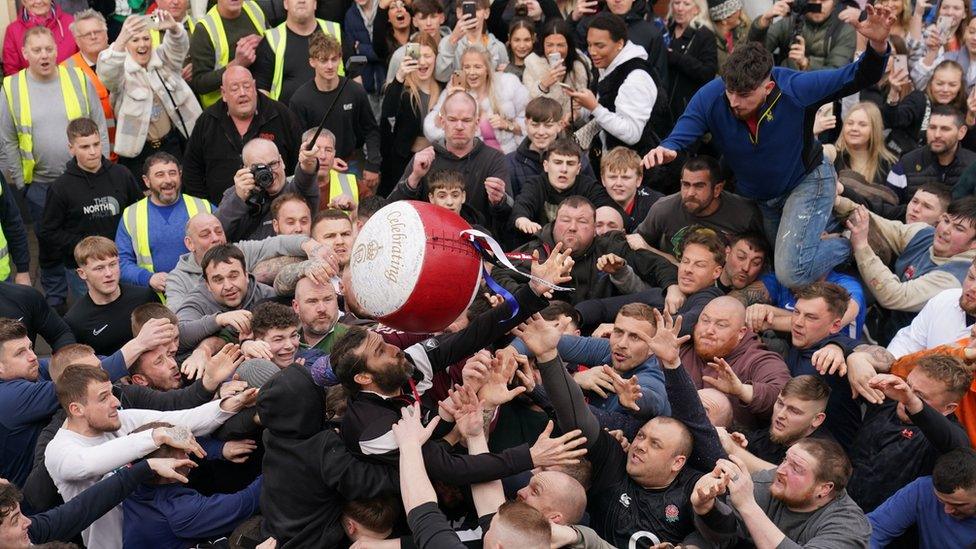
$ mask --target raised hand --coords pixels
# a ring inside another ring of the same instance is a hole
[[[161,478],[175,481],[186,484],[188,479],[180,470],[187,470],[197,467],[196,463],[189,459],[177,458],[151,458],[146,460],[147,464],[154,473]]]
[[[538,250],[534,251],[530,272],[533,276],[552,285],[560,285],[572,280],[571,273],[575,262],[571,256],[572,252],[571,248],[565,248],[561,242],[555,245],[545,262],[540,262]],[[530,280],[530,286],[535,294],[543,297],[552,298],[552,289],[547,285],[535,280]]]
[[[423,445],[431,436],[440,420],[440,417],[435,417],[425,427],[422,423],[421,418],[422,413],[418,402],[411,405],[402,407],[401,411],[402,419],[392,426],[393,433],[399,447],[414,445],[418,447]]]
[[[553,428],[553,422],[549,421],[535,443],[530,449],[532,460],[534,467],[545,467],[571,465],[579,464],[579,459],[587,453],[585,447],[581,448],[586,442],[586,438],[582,436],[582,431],[577,429],[555,438],[550,438]]]
[[[238,412],[245,408],[253,406],[256,402],[258,393],[258,389],[254,388],[250,388],[225,399],[221,402],[220,407],[223,411],[234,413]]]
[[[491,363],[487,380],[478,392],[478,398],[489,408],[496,407],[509,402],[517,396],[525,391],[527,387],[521,386],[509,390],[508,385],[514,376],[518,363],[511,354],[496,354]]]
[[[647,152],[642,161],[643,166],[646,170],[657,166],[669,163],[677,157],[677,152],[673,150],[660,146],[659,146]]]
[[[614,379],[614,372],[612,368],[607,365],[603,365],[578,372],[573,375],[573,378],[582,389],[593,392],[603,398],[607,398],[608,394],[615,392]]]
[[[639,405],[636,403],[641,399],[643,395],[636,376],[624,380],[617,372],[612,371],[612,380],[614,392],[616,393],[621,406],[636,411],[640,410]]]
[[[902,404],[908,413],[916,413],[923,408],[923,402],[905,380],[892,374],[878,374],[869,381],[869,386],[883,392],[885,396]]]
[[[203,375],[203,384],[208,390],[212,390],[216,389],[218,385],[231,377],[244,360],[244,356],[239,345],[228,343],[219,351],[209,359]]]
[[[536,358],[538,362],[547,362],[555,358],[557,354],[557,348],[561,335],[559,329],[536,312],[522,324],[513,330],[514,334],[521,339],[527,348]]]
[[[542,227],[540,224],[533,221],[526,217],[520,217],[515,220],[515,225],[518,230],[528,235],[535,235]]]
[[[822,375],[833,375],[844,376],[847,372],[847,366],[843,350],[838,345],[832,344],[827,344],[812,355],[811,360],[812,366]]]
[[[481,350],[470,357],[465,363],[462,368],[462,377],[463,385],[470,388],[476,392],[487,382],[492,359],[491,353],[486,350]]]
[[[626,260],[619,256],[611,253],[601,256],[597,259],[596,266],[597,270],[601,271],[608,274],[614,274],[625,267],[627,265]]]
[[[657,328],[654,337],[647,340],[651,351],[658,359],[663,368],[673,369],[680,366],[679,354],[680,346],[690,339],[691,335],[679,336],[681,327],[682,317],[680,316],[673,320],[670,314],[666,313],[662,316],[660,310],[654,309],[655,321]]]
[[[725,493],[727,489],[729,481],[729,477],[721,468],[717,467],[712,472],[701,477],[696,484],[691,495],[690,499],[694,512],[700,516],[706,514],[711,511],[714,505],[715,498]]]
[[[709,362],[708,366],[712,368],[717,373],[717,377],[707,376],[702,376],[702,380],[722,392],[726,394],[739,397],[743,391],[743,384],[732,368],[724,358],[716,358],[714,362]]]
[[[865,5],[866,18],[848,21],[859,33],[869,40],[872,48],[879,52],[884,52],[887,47],[887,41],[892,27],[895,21],[895,16],[887,6]]]
[[[206,453],[203,449],[197,442],[190,429],[184,426],[175,426],[171,427],[158,427],[152,430],[152,436],[154,443],[158,446],[166,445],[179,450],[183,450],[188,454],[192,454],[202,459],[206,457]]]
[[[256,443],[252,440],[238,440],[234,441],[228,441],[224,443],[222,453],[223,458],[228,461],[235,463],[241,463],[245,462],[256,448]]]

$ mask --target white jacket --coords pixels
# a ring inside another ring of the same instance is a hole
[[[944,344],[951,343],[970,334],[971,326],[966,326],[966,314],[958,304],[962,291],[961,287],[944,290],[929,300],[909,325],[900,329],[886,348],[897,358]]]
[[[649,120],[658,94],[656,85],[648,72],[635,70],[626,77],[616,97],[615,110],[611,111],[599,104],[592,114],[602,130],[629,145],[636,144],[640,139],[645,127]],[[623,63],[635,57],[647,60],[647,51],[642,47],[636,45],[628,40],[622,50],[608,67],[599,71],[599,80],[601,81]]]
[[[116,117],[116,130],[115,153],[125,157],[137,157],[144,147],[149,127],[154,95],[158,97],[176,129],[188,139],[202,110],[192,91],[181,75],[183,63],[189,49],[189,39],[183,27],[179,26],[166,32],[159,47],[153,49],[148,65],[143,67],[130,58],[127,52],[119,52],[110,47],[101,53],[97,65],[97,74],[110,93],[110,97]]]
[[[570,106],[570,98],[563,87],[558,85],[551,86],[548,93],[543,93],[539,86],[542,79],[546,77],[551,69],[548,60],[532,52],[525,60],[525,68],[522,80],[531,98],[543,96],[556,100],[562,106],[564,114],[569,112]],[[588,67],[584,56],[579,53],[579,58],[575,63],[572,71],[568,72],[565,82],[576,90],[582,90],[588,88]]]
[[[514,120],[522,130],[522,135],[516,135],[508,131],[495,130],[495,135],[505,154],[515,151],[525,135],[525,108],[529,100],[529,93],[518,77],[510,73],[494,72],[492,76],[494,94],[497,100],[500,115],[509,120]],[[444,129],[437,126],[437,119],[444,101],[448,95],[446,91],[441,93],[437,103],[426,116],[424,120],[424,135],[431,142],[444,139]],[[480,110],[483,118],[493,113],[490,100],[486,99],[481,103]],[[477,134],[481,138],[480,128]]]

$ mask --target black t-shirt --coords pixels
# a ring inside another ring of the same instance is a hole
[[[337,157],[348,160],[360,154],[358,149],[363,148],[362,154],[370,168],[378,171],[381,160],[379,130],[365,90],[360,84],[350,80],[337,98],[338,92],[345,78],[341,77],[339,86],[334,90],[323,92],[318,89],[313,79],[302,84],[293,94],[288,103],[289,107],[299,120],[302,131],[317,127],[333,102],[336,101],[324,126],[336,136],[335,151]]]
[[[690,499],[694,486],[702,473],[685,466],[667,488],[655,490],[640,487],[626,472],[627,457],[617,441],[601,430],[597,443],[589,450],[589,458],[593,464],[594,477],[590,495],[591,526],[606,540],[616,547],[635,547],[645,549],[661,542],[678,543],[695,530]]]
[[[132,311],[141,304],[160,301],[153,289],[122,284],[120,297],[109,304],[95,305],[88,294],[78,301],[63,318],[74,334],[77,342],[91,346],[97,354],[107,356],[112,354],[133,338],[130,319]]]
[[[61,318],[46,302],[42,294],[32,287],[8,282],[0,282],[0,317],[22,321],[27,329],[29,337],[33,343],[40,334],[44,339],[55,351],[67,344],[74,343],[74,338],[69,328]]]
[[[277,100],[287,105],[294,92],[302,85],[314,77],[314,71],[308,61],[308,43],[311,36],[300,36],[286,26],[286,39],[281,91]],[[275,56],[266,39],[260,42],[256,52],[256,59],[252,69],[259,89],[271,91],[275,65]],[[319,32],[318,26],[314,32]]]

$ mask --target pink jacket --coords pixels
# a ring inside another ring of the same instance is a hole
[[[56,62],[60,63],[78,51],[75,40],[68,27],[73,21],[73,16],[62,11],[60,7],[52,3],[52,8],[47,16],[43,18],[32,16],[24,8],[17,19],[9,24],[4,35],[3,48],[3,71],[5,75],[12,75],[27,67],[28,63],[22,54],[23,38],[29,28],[41,25],[48,27],[53,32],[58,52]]]

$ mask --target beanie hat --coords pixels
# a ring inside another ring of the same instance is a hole
[[[272,362],[265,359],[250,359],[241,364],[237,371],[237,375],[252,388],[260,388],[272,377],[282,370]]]
[[[708,5],[709,17],[713,22],[717,22],[726,19],[736,11],[742,9],[742,0],[708,0]]]

